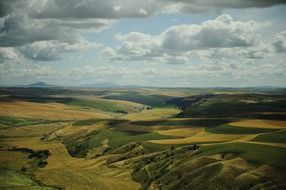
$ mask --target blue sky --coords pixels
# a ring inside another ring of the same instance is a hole
[[[149,0],[145,2],[134,0],[113,1],[79,0],[66,1],[60,0],[37,0],[13,1],[3,0],[0,4],[4,9],[0,11],[1,18],[0,23],[0,85],[4,86],[11,85],[26,84],[41,81],[49,83],[68,86],[106,82],[110,82],[122,85],[134,85],[176,87],[202,87],[225,86],[229,87],[254,86],[285,86],[286,78],[286,25],[284,20],[286,16],[286,5],[280,1],[254,0],[250,2],[245,0],[193,1],[175,1]]]

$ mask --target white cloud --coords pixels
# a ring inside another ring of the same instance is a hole
[[[195,49],[208,48],[234,47],[249,46],[253,45],[255,42],[255,36],[254,32],[255,22],[251,21],[246,22],[234,21],[230,15],[222,15],[213,20],[211,20],[204,22],[200,25],[184,25],[174,26],[166,30],[162,35],[164,35],[164,40],[161,46],[166,49],[171,49],[183,51],[187,51]]]
[[[6,48],[0,47],[0,63],[2,63],[6,61],[16,61],[20,59],[21,57],[21,55],[13,48]]]
[[[279,53],[284,52],[286,52],[286,31],[281,31],[283,32],[278,33],[274,36],[274,40],[272,41],[272,45],[275,51]]]
[[[29,13],[31,17],[38,18],[108,18],[106,19],[115,18],[138,17],[144,17],[152,15],[156,11],[160,9],[160,2],[156,0],[146,0],[142,1],[136,0],[120,0],[122,1],[106,0],[102,1],[96,0],[71,0],[67,1],[63,0],[49,0],[41,4],[37,4],[39,9],[33,9],[30,7]]]
[[[23,45],[31,43],[38,41],[57,40],[72,42],[76,41],[79,37],[75,31],[71,31],[66,28],[52,26],[38,20],[33,20],[29,19],[26,15],[21,15],[13,14],[5,17],[4,16],[2,28],[0,25],[0,46],[5,47],[14,47]]]
[[[229,8],[266,7],[283,3],[283,1],[278,0],[274,1],[258,0],[251,1],[225,0],[212,1],[208,0],[196,1],[150,0],[122,0],[120,1],[108,0],[101,1],[97,0],[30,0],[2,0],[0,3],[0,41],[0,47],[18,47],[42,41],[54,41],[50,43],[58,42],[60,47],[62,43],[76,44],[81,38],[81,31],[97,32],[109,27],[117,20],[123,18],[146,17],[162,12],[188,12],[192,13],[209,11],[209,7],[218,9]],[[253,22],[244,22],[234,21],[230,16],[224,15],[214,20],[205,22],[200,25],[181,25],[172,27],[157,36],[151,36],[146,34],[132,33],[125,35],[117,36],[122,45],[115,50],[117,54],[114,59],[139,59],[143,56],[148,58],[158,56],[163,52],[167,50],[172,51],[188,51],[194,49],[217,47],[226,47],[249,46],[254,43]],[[137,37],[147,42],[142,43],[131,41],[124,43],[123,38],[129,36]],[[36,56],[27,56],[30,57],[38,57]]]
[[[16,47],[0,47],[0,63],[2,63],[6,61],[14,61],[18,62],[22,61],[23,62],[27,61],[27,59],[38,61],[50,61],[57,60],[61,59],[61,56],[66,53],[74,53],[86,50],[88,49],[104,47],[103,46],[102,44],[89,42],[85,39],[81,39],[76,42],[72,43],[68,42],[60,42],[55,40],[47,41],[37,41],[30,44]]]
[[[35,42],[31,44],[23,46],[17,48],[26,58],[35,60],[46,61],[56,60],[60,59],[62,54],[65,53],[70,53],[85,50],[92,48],[96,48],[101,47],[101,44],[91,43],[83,39],[82,39],[77,42],[73,43],[62,42],[54,41],[43,41]]]
[[[277,5],[285,4],[285,0],[232,0],[161,0],[164,1],[172,2],[171,6],[176,12],[193,13],[199,13],[211,11],[213,10],[218,12],[224,9],[230,9],[228,8],[235,9],[257,8],[262,8],[269,7]]]
[[[257,45],[249,47],[245,47],[225,48],[213,48],[206,51],[197,51],[198,56],[206,57],[210,59],[220,59],[224,58],[233,59],[262,59],[267,56],[270,55],[271,55],[271,49],[269,46],[262,43],[257,44]]]
[[[114,48],[106,47],[101,54],[110,59],[112,63],[119,60],[121,64],[111,64],[115,67],[104,66],[94,67],[107,63],[95,55],[94,66],[82,66],[86,61],[89,65],[93,61],[89,55],[79,60],[73,60],[74,65],[79,62],[78,67],[69,68],[68,62],[59,62],[60,66],[48,66],[43,63],[34,63],[35,60],[46,61],[61,59],[65,53],[75,52],[98,47],[98,45],[83,39],[83,35],[95,37],[85,32],[100,32],[123,18],[143,18],[162,13],[189,13],[220,12],[225,9],[238,9],[268,7],[284,3],[286,2],[282,0],[269,1],[265,0],[189,0],[106,0],[102,1],[96,0],[0,0],[0,77],[8,82],[14,77],[21,81],[27,78],[35,80],[42,79],[57,81],[76,81],[80,79],[85,80],[88,76],[89,80],[106,80],[123,82],[138,81],[148,85],[155,81],[161,81],[167,85],[175,83],[180,84],[214,84],[232,82],[236,79],[240,85],[241,79],[262,83],[268,79],[277,79],[285,83],[285,55],[279,52],[285,52],[285,32],[278,33],[271,44],[267,44],[271,33],[281,27],[271,28],[275,25],[270,18],[265,21],[271,23],[265,30],[257,29],[261,23],[250,21],[239,21],[228,15],[223,15],[215,19],[197,24],[179,25],[171,27],[156,35],[133,32],[125,34],[118,34],[115,38],[120,44]],[[251,17],[231,10],[237,17],[248,18]],[[184,21],[185,16],[178,14],[178,24]],[[260,32],[264,35],[262,43],[258,36]],[[158,22],[151,21],[152,28]],[[262,12],[272,13],[263,8]],[[155,63],[167,63],[170,65],[157,64]],[[269,17],[264,15],[261,20]],[[254,13],[260,13],[257,8]],[[175,17],[169,15],[166,19]],[[112,31],[106,35],[102,34],[106,38]],[[121,30],[121,26],[114,28]]]
[[[191,51],[232,48],[247,48],[258,44],[259,39],[255,32],[256,23],[252,21],[247,21],[245,22],[233,20],[230,15],[221,15],[215,19],[206,21],[199,25],[179,25],[170,27],[158,35],[152,35],[135,32],[131,32],[124,35],[120,34],[116,35],[116,40],[118,40],[120,44],[119,46],[113,49],[107,48],[103,51],[103,55],[108,57],[113,60],[144,60],[159,57],[165,57],[167,56],[172,57],[165,62],[172,63],[185,63],[187,62],[184,54]],[[251,57],[260,57],[258,50],[254,49],[248,52],[242,52],[239,54]]]
[[[66,18],[62,19],[50,19],[52,18],[39,19],[31,18],[32,11],[39,11],[46,6],[51,3],[51,1],[37,0],[26,0],[18,1],[20,0],[6,1],[5,0],[0,2],[0,15],[3,15],[0,19],[0,47],[2,47],[2,52],[4,52],[3,47],[8,55],[1,55],[1,63],[11,57],[11,53],[14,52],[14,58],[16,54],[24,55],[19,58],[47,61],[59,59],[63,53],[74,52],[96,47],[96,45],[83,39],[82,32],[99,32],[113,24],[115,20],[109,19],[110,20],[96,18],[84,19],[79,18],[69,19]]]
[[[233,8],[237,9],[250,8],[268,7],[281,4],[285,4],[284,0],[231,0],[173,0],[119,0],[68,0],[70,1],[62,0],[0,0],[0,16],[5,16],[16,10],[19,11],[26,11],[31,17],[36,18],[106,18],[112,18],[141,17],[149,16],[157,12],[174,10],[178,12],[178,11],[190,13],[205,12],[214,9],[218,9]]]
[[[116,35],[116,39],[121,43],[120,47],[117,48],[117,53],[121,55],[124,55],[123,59],[134,59],[142,57],[155,56],[156,52],[156,51],[160,50],[161,42],[161,41],[160,37],[156,37],[146,34],[136,32],[132,32],[125,35]]]

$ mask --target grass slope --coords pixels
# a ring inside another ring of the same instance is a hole
[[[11,170],[0,170],[0,189],[5,190],[17,189],[22,190],[26,189],[33,190],[56,190],[61,188],[50,187],[42,184],[41,184],[33,179],[32,176],[24,173],[18,172]]]
[[[245,116],[249,118],[257,116],[257,112],[277,112],[277,113],[281,112],[285,112],[286,102],[285,97],[282,96],[253,94],[244,94],[238,95],[240,94],[227,95],[221,94],[223,95],[216,95],[208,98],[198,104],[192,105],[191,103],[185,102],[184,108],[181,114],[182,116],[201,117],[230,117],[239,116],[237,117]],[[261,117],[264,116],[260,114]]]
[[[226,124],[225,125],[221,125],[216,127],[208,128],[206,128],[206,131],[211,133],[222,134],[253,134],[269,132],[277,130],[277,129],[258,128],[242,127],[237,127]]]
[[[171,136],[161,135],[155,132],[141,134],[137,135],[133,133],[124,132],[122,131],[118,131],[107,128],[102,128],[88,136],[84,141],[81,139],[71,141],[66,143],[68,149],[70,153],[74,156],[81,157],[85,156],[88,151],[89,150],[93,148],[97,148],[101,146],[104,140],[108,140],[108,144],[112,150],[130,142],[142,142],[146,144],[151,150],[156,150],[162,148],[162,146],[158,145],[152,145],[152,143],[148,143],[149,140],[154,140],[165,139],[176,138]]]
[[[14,117],[0,116],[0,123],[10,127],[16,127],[29,125],[46,124],[54,122],[58,122],[56,121],[51,121],[40,119],[23,118]]]
[[[270,133],[264,134],[262,134],[253,139],[253,141],[265,142],[280,143],[286,143],[286,131],[279,131]]]
[[[286,169],[286,162],[284,161],[286,154],[286,149],[284,148],[275,147],[271,146],[263,145],[248,143],[228,143],[224,144],[220,144],[207,146],[203,146],[201,150],[203,155],[212,155],[220,153],[232,153],[236,154],[249,161],[253,163],[262,164],[267,164],[281,168],[282,168]]]
[[[167,101],[168,100],[172,98],[173,97],[162,95],[154,95],[140,94],[139,92],[129,91],[130,92],[125,92],[120,94],[110,95],[105,96],[104,98],[108,99],[119,100],[125,100],[133,102],[135,102],[151,106],[156,107],[170,107],[170,105],[166,103]]]

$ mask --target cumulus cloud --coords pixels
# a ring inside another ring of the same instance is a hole
[[[223,9],[229,9],[227,8],[236,9],[257,8],[262,8],[269,7],[277,5],[286,4],[285,0],[232,0],[182,0],[168,0],[166,1],[173,2],[173,4],[169,5],[169,9],[174,9],[172,10],[177,12],[192,13],[199,13],[206,12],[214,10],[216,11],[220,11]]]
[[[49,61],[56,60],[60,59],[62,54],[65,53],[70,53],[84,50],[92,48],[96,48],[101,47],[101,44],[91,43],[83,39],[73,44],[65,42],[49,41],[43,41],[35,42],[31,44],[24,46],[19,47],[17,48],[22,55],[29,59],[36,60],[45,61]]]
[[[136,32],[132,32],[125,35],[116,35],[116,39],[121,43],[120,47],[117,48],[117,54],[124,56],[123,59],[134,59],[142,57],[153,57],[157,55],[157,51],[159,50],[161,45],[161,41],[160,37],[155,37],[148,34],[145,34]]]
[[[206,21],[199,25],[179,25],[170,27],[158,35],[152,35],[135,32],[131,32],[124,35],[120,34],[115,37],[120,42],[119,46],[113,49],[107,48],[103,51],[103,55],[108,56],[114,60],[143,60],[156,57],[168,56],[173,57],[169,63],[173,62],[176,63],[185,63],[186,59],[179,55],[185,52],[217,48],[215,49],[228,48],[245,48],[253,46],[257,43],[258,38],[255,32],[256,23],[252,21],[248,21],[244,22],[240,21],[236,21],[229,15],[221,15],[215,19]],[[258,56],[254,49],[251,56]]]
[[[279,53],[286,52],[286,31],[281,31],[283,32],[278,33],[274,36],[274,40],[272,41],[272,45],[275,51]]]
[[[13,48],[6,48],[0,47],[0,63],[2,63],[6,61],[12,61],[10,60],[16,61],[20,59],[21,57],[21,55]]]
[[[1,61],[8,60],[12,52],[22,55],[21,58],[37,60],[55,60],[60,58],[61,54],[71,52],[80,51],[85,49],[98,47],[94,43],[90,43],[83,39],[81,32],[98,32],[110,26],[114,23],[114,20],[110,19],[109,20],[96,18],[82,19],[80,17],[71,19],[65,18],[54,19],[48,18],[42,19],[38,19],[32,16],[33,11],[39,12],[49,4],[50,4],[51,0],[46,1],[46,0],[4,0],[0,2],[0,25],[0,47],[2,47],[2,52],[11,52],[5,56],[1,56]],[[58,8],[54,7],[56,10],[60,10]]]
[[[51,40],[50,44],[59,43],[59,47],[67,43],[71,44],[80,43],[81,31],[100,31],[111,26],[116,20],[124,18],[145,17],[153,15],[156,13],[172,10],[192,13],[209,11],[209,7],[222,8],[266,7],[284,3],[284,1],[274,0],[276,1],[256,0],[251,1],[243,0],[220,0],[216,1],[204,0],[199,1],[173,0],[147,0],[143,1],[135,0],[106,0],[102,1],[96,0],[2,0],[0,4],[0,47],[18,47],[33,44],[46,44]],[[233,21],[231,17],[224,15],[217,19],[203,23],[200,25],[182,25],[172,27],[157,36],[148,36],[147,34],[133,33],[126,35],[118,35],[117,38],[122,43],[121,47],[117,49],[115,59],[128,59],[122,55],[129,55],[129,59],[135,59],[141,56],[150,57],[154,57],[159,55],[167,49],[172,50],[187,50],[200,48],[217,47],[250,46],[254,41],[253,35],[246,35],[246,33],[252,34],[253,22],[241,22]],[[135,41],[135,38],[145,41],[142,45]],[[30,57],[45,57],[48,53],[43,56],[27,56]],[[55,45],[45,47],[51,47],[50,53]],[[125,37],[127,42],[123,43]]]
[[[234,21],[230,15],[222,15],[213,20],[211,20],[204,22],[200,25],[184,25],[174,26],[170,28],[163,32],[164,38],[162,45],[163,48],[166,49],[183,50],[188,51],[193,49],[210,48],[231,47],[252,46],[255,42],[255,34],[253,33],[255,25],[254,21],[242,22],[238,21]]]
[[[242,58],[249,59],[261,59],[268,55],[272,52],[270,47],[268,45],[261,43],[255,46],[247,47],[224,48],[215,49],[211,49],[206,51],[198,52],[196,52],[197,55],[202,57],[206,57],[210,59],[214,59],[216,60],[224,58],[233,59],[238,59]]]
[[[30,8],[35,8],[32,10],[37,10],[38,7],[44,6],[47,1],[20,0],[13,0],[9,1],[3,0],[0,4],[1,5],[0,14],[3,18],[0,18],[0,63],[11,60],[17,61],[21,59],[25,61],[24,59],[28,59],[40,61],[51,61],[60,59],[63,54],[80,51],[92,48],[98,48],[98,44],[89,42],[82,37],[81,32],[98,32],[113,24],[114,20],[94,19],[39,19],[31,18],[30,13]]]
[[[95,43],[89,42],[82,37],[77,29],[87,31],[92,30],[93,32],[99,30],[109,24],[109,22],[98,20],[87,20],[83,22],[76,21],[74,20],[65,22],[60,20],[48,20],[44,21],[35,19],[30,19],[26,14],[11,14],[2,18],[2,21],[0,25],[0,45],[2,54],[0,63],[13,57],[18,59],[22,58],[43,61],[51,61],[60,59],[62,54],[80,51],[99,47],[100,45]],[[7,55],[3,55],[5,52]]]
[[[13,47],[20,46],[38,41],[56,40],[67,41],[73,42],[80,37],[73,31],[68,30],[67,28],[57,27],[53,25],[49,25],[48,23],[42,22],[38,20],[33,20],[29,19],[26,15],[11,14],[3,18],[3,23],[0,29],[1,33],[0,34],[0,43],[2,47]]]
[[[266,0],[225,0],[215,0],[217,1],[209,0],[191,0],[193,1],[185,0],[180,0],[181,2],[185,2],[190,4],[201,5],[207,5],[216,7],[231,8],[240,8],[263,7],[267,7],[281,4],[285,4],[285,1],[283,0],[270,0],[272,1]]]
[[[44,3],[38,6],[38,10],[33,11],[32,9],[30,12],[30,16],[38,18],[114,18],[137,17],[143,17],[151,15],[158,9],[159,2],[155,0],[136,1],[132,0],[123,0],[119,1],[109,0],[100,1],[96,0],[72,0],[68,1],[64,0],[49,0]]]
[[[33,63],[27,62],[18,63],[14,62],[8,62],[6,63],[0,64],[0,78],[4,80],[6,79],[15,78],[25,79],[26,78],[45,78],[54,77],[62,73],[58,70],[52,67],[45,65],[41,65]]]
[[[97,30],[98,29],[106,25],[105,21],[91,21],[89,20],[85,22],[69,21],[64,22],[59,20],[48,20],[44,21],[35,19],[31,19],[25,14],[13,13],[2,18],[0,26],[0,34],[1,62],[14,59],[15,61],[21,58],[44,61],[49,61],[56,60],[61,58],[61,54],[79,51],[98,47],[98,44],[89,42],[82,37],[76,29],[79,28],[84,28],[85,30],[89,30],[93,24]]]
[[[147,0],[143,1],[139,0],[106,0],[102,1],[98,0],[68,0],[70,1],[62,0],[0,0],[0,16],[5,16],[12,12],[16,9],[20,11],[24,10],[29,13],[30,16],[36,18],[112,18],[141,17],[150,16],[156,12],[160,12],[172,8],[177,11],[188,10],[189,13],[204,12],[212,9],[213,8],[219,9],[226,8],[251,8],[268,7],[281,4],[285,4],[284,0],[242,0],[215,0],[217,1],[209,0]]]

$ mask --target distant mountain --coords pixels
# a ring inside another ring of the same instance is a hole
[[[119,85],[115,83],[108,82],[96,83],[89,84],[71,85],[56,85],[48,84],[44,82],[37,82],[33,83],[24,85],[17,85],[16,87],[36,88],[45,88],[56,87],[79,88],[136,88],[141,86],[131,85]]]
[[[44,82],[35,82],[37,83],[34,83],[30,84],[24,86],[26,87],[30,87],[43,88],[50,87],[52,86]]]

